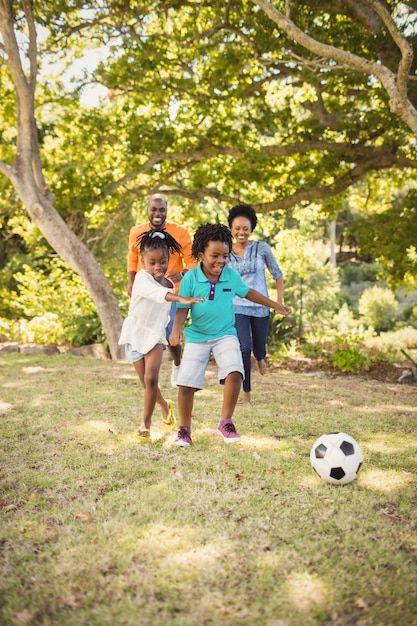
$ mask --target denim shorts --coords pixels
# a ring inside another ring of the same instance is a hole
[[[144,358],[145,355],[137,351],[132,348],[131,343],[130,345],[129,343],[125,345],[125,352],[126,358],[130,363],[134,363]],[[166,347],[162,342],[158,342],[158,344],[161,344],[165,347],[162,349],[166,349]]]
[[[180,369],[177,378],[177,385],[199,389],[204,389],[204,378],[210,356],[212,352],[218,368],[218,378],[220,384],[224,384],[224,381],[228,374],[237,371],[244,377],[244,368],[238,338],[232,335],[228,335],[214,340],[198,343],[185,343]]]

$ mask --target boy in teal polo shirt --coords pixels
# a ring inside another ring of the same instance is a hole
[[[180,295],[187,297],[202,297],[204,301],[193,305],[192,309],[186,305],[178,304],[172,332],[169,339],[170,345],[181,345],[185,338],[184,352],[177,380],[178,390],[179,430],[175,445],[186,446],[191,445],[191,420],[194,396],[195,392],[204,387],[204,378],[211,352],[217,364],[219,381],[224,386],[221,416],[217,426],[217,431],[227,443],[239,442],[240,438],[232,421],[233,414],[239,395],[244,374],[243,362],[234,322],[233,299],[235,295],[272,308],[278,313],[284,315],[291,313],[291,309],[272,300],[247,286],[237,271],[227,265],[232,245],[232,234],[226,226],[218,224],[207,224],[199,227],[194,236],[192,248],[192,255],[201,262],[199,266],[186,274],[181,282]],[[191,322],[183,332],[182,327],[191,310]]]

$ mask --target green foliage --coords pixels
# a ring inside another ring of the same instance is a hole
[[[386,353],[390,355],[392,359],[403,359],[404,355],[400,351],[402,349],[406,350],[417,351],[417,329],[412,327],[407,327],[396,330],[385,332],[377,336],[370,337],[366,339],[366,345],[370,347]]]
[[[64,340],[64,330],[57,314],[49,312],[47,312],[42,316],[37,316],[33,317],[28,321],[23,321],[20,326],[19,335],[20,342],[26,342],[38,344],[55,344],[60,345]]]
[[[361,371],[365,371],[369,368],[370,364],[366,357],[361,353],[362,342],[357,337],[349,336],[348,337],[335,339],[336,349],[331,354],[331,360],[334,366],[344,373],[349,373]]]
[[[354,194],[360,196],[361,211],[369,213],[363,230],[373,242],[362,237],[361,246],[382,262],[395,280],[416,276],[415,198],[410,191],[400,210],[374,216],[388,200],[387,188],[398,189],[405,177],[412,182],[415,166],[411,133],[392,115],[384,88],[364,74],[338,66],[317,67],[317,59],[276,29],[264,12],[248,1],[199,3],[181,2],[169,3],[156,0],[150,3],[79,2],[36,4],[33,11],[43,33],[39,40],[39,83],[36,93],[36,115],[45,177],[55,197],[54,205],[73,231],[94,252],[126,310],[125,267],[127,233],[136,216],[143,213],[144,198],[152,191],[164,190],[182,218],[195,226],[208,215],[224,215],[237,198],[255,203],[259,212],[287,227],[298,219],[290,214],[295,205],[300,213],[324,196],[327,200],[326,212],[338,213],[347,186],[366,176],[366,185],[356,184],[351,196],[354,232],[357,215]],[[2,177],[0,209],[8,217],[2,221],[0,251],[0,315],[31,317],[57,311],[71,341],[99,334],[89,296],[67,313],[49,288],[50,267],[44,263],[38,231],[34,227],[30,237],[21,232],[21,207]],[[296,310],[288,320],[273,319],[272,334],[285,339],[326,328],[339,303],[335,299],[337,277],[329,267],[319,267],[314,258],[325,259],[318,243],[311,256],[303,239],[299,253],[309,261],[295,259],[297,251],[286,252],[289,261],[285,267],[286,299]],[[395,68],[398,64],[398,48],[380,23],[372,29],[343,3],[299,3],[292,3],[292,16],[311,36]],[[0,67],[1,97],[0,159],[12,163],[16,138],[15,92],[5,64]],[[85,104],[90,85],[99,84],[108,92],[97,103]],[[19,4],[16,28],[21,26],[22,51],[27,43],[23,8]],[[319,204],[310,227],[315,231],[322,226]],[[31,304],[30,296],[42,289],[41,306]],[[276,231],[267,223],[264,230],[273,244]],[[33,267],[36,278],[24,284],[29,275],[23,264]],[[21,293],[15,301],[17,276]],[[377,171],[379,186],[369,172]]]
[[[343,284],[349,285],[353,283],[366,282],[375,282],[378,276],[381,272],[381,266],[377,263],[348,263],[339,265],[339,273],[342,285]]]
[[[44,261],[44,266],[36,270],[26,265],[22,269],[15,277],[18,288],[18,294],[15,299],[15,308],[19,313],[19,317],[29,320],[23,326],[23,340],[45,343],[69,343],[75,345],[98,342],[104,338],[94,305],[89,296],[87,291],[80,278],[68,269],[66,265],[58,259]]]
[[[337,305],[337,294],[339,287],[338,272],[326,262],[326,251],[324,246],[318,241],[313,242],[308,234],[293,230],[287,230],[279,232],[277,249],[280,262],[284,275],[285,297],[285,303],[293,308],[293,313],[281,322],[279,317],[272,325],[272,340],[274,334],[280,335],[279,329],[281,325],[287,337],[289,336],[301,338],[307,333],[314,334],[329,326]]]
[[[359,244],[363,252],[372,254],[381,264],[393,284],[397,286],[405,280],[409,279],[415,282],[417,278],[417,252],[416,248],[417,236],[417,189],[410,189],[391,202],[381,211],[369,215],[359,220],[355,225],[358,235]]]
[[[388,289],[376,285],[365,290],[361,296],[359,302],[359,311],[364,323],[367,327],[372,327],[377,333],[393,329],[398,316],[398,303],[393,293]]]

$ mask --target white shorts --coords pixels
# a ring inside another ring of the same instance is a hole
[[[236,371],[241,373],[243,379],[244,377],[244,371],[243,362],[238,339],[233,334],[213,340],[199,343],[186,343],[184,349],[180,368],[177,379],[177,385],[199,389],[204,389],[204,378],[211,352],[212,353],[218,367],[218,378],[220,384],[224,384],[224,381],[228,374]]]

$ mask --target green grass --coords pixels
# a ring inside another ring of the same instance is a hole
[[[182,450],[168,444],[172,434],[163,429],[158,408],[155,412],[151,444],[141,444],[132,436],[139,423],[142,394],[132,365],[66,356],[46,357],[12,355],[0,357],[0,623],[5,625],[114,626],[203,626],[300,626],[365,626],[417,624],[417,541],[416,456],[417,388],[376,382],[360,377],[313,376],[280,371],[254,377],[253,404],[237,408],[235,417],[243,443],[227,447],[214,431],[222,397],[214,366],[210,366],[204,391],[196,395],[192,448]],[[309,456],[311,445],[320,434],[341,429],[358,439],[366,459],[358,479],[342,488],[324,483],[311,470]],[[160,385],[175,401],[175,392],[169,388],[170,363],[164,359]]]

